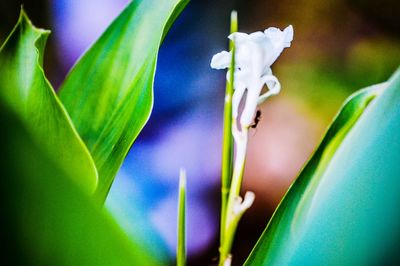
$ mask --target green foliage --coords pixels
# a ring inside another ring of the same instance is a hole
[[[0,72],[2,77],[0,81],[0,102],[8,106],[17,114],[31,134],[47,154],[67,175],[81,185],[86,191],[94,192],[97,182],[97,173],[92,159],[86,147],[75,130],[69,117],[44,75],[42,66],[44,48],[49,31],[38,29],[33,26],[22,10],[18,23],[0,50]]]
[[[332,124],[318,149],[289,190],[245,264],[248,265],[355,265],[378,264],[399,260],[398,251],[400,235],[400,195],[399,191],[400,183],[400,143],[397,136],[400,131],[400,71],[397,71],[389,82],[368,88],[353,95],[344,106]]]
[[[99,173],[99,182],[97,192],[99,199],[103,201],[107,195],[116,174],[133,142],[145,124],[149,117],[153,102],[153,82],[158,49],[161,42],[172,22],[183,8],[187,2],[186,0],[171,0],[167,1],[149,0],[138,0],[132,2],[111,25],[100,38],[73,68],[61,88],[60,93],[61,100],[68,111],[80,135],[89,149],[93,157]]]
[[[138,237],[132,236],[128,238],[98,203],[98,199],[89,194],[96,190],[102,202],[106,196],[113,179],[132,143],[148,118],[152,105],[152,87],[158,48],[168,29],[187,1],[173,0],[159,2],[138,0],[131,3],[73,69],[63,86],[62,97],[72,116],[72,120],[46,78],[43,69],[43,53],[49,31],[35,28],[22,10],[18,23],[0,50],[0,125],[2,129],[1,144],[2,192],[3,215],[6,225],[2,227],[2,238],[7,244],[6,251],[9,261],[19,265],[158,265],[162,262],[154,250],[150,252]],[[98,182],[97,168],[103,178]]]
[[[0,103],[0,127],[2,127],[0,161],[2,172],[1,185],[3,189],[1,201],[6,208],[2,208],[2,241],[6,244],[3,249],[2,260],[17,265],[160,265],[159,261],[141,248],[139,244],[125,235],[109,216],[71,181],[42,147],[32,139],[30,130],[26,130],[25,123],[18,120],[16,115],[5,108]]]

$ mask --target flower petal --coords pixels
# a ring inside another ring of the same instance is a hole
[[[257,105],[261,104],[267,99],[271,96],[278,94],[280,92],[281,86],[279,81],[274,75],[270,74],[269,74],[262,77],[263,82],[266,84],[269,90],[263,94],[258,98]]]
[[[233,94],[232,103],[232,117],[236,119],[238,115],[239,110],[239,105],[241,101],[242,97],[243,98],[246,87],[247,82],[246,84],[245,78],[246,80],[246,75],[243,71],[237,70],[236,70],[234,76],[235,74],[234,83],[234,88],[235,90]]]
[[[259,88],[248,88],[247,91],[245,106],[244,106],[240,119],[240,124],[242,128],[248,128],[251,124],[253,120],[253,117],[257,108],[258,100],[262,87],[262,86],[257,87]]]
[[[270,27],[264,31],[265,36],[273,43],[275,47],[278,47],[281,42],[282,42],[283,38],[283,32],[279,29],[275,27]]]
[[[284,32],[285,36],[284,39],[284,47],[286,48],[291,46],[291,41],[293,40],[294,34],[293,27],[294,26],[290,25],[289,26],[285,28],[283,32]]]
[[[237,45],[243,42],[246,42],[248,40],[249,36],[248,34],[239,32],[235,32],[231,34],[227,37],[231,40],[235,42],[235,45]]]
[[[222,51],[222,52],[215,54],[212,59],[210,64],[211,68],[218,69],[222,69],[227,68],[230,66],[231,60],[231,53],[226,51]]]
[[[263,51],[265,51],[266,59],[265,65],[271,66],[276,60],[282,52],[284,48],[290,47],[291,43],[293,39],[293,28],[291,25],[287,27],[282,32],[279,28],[271,27],[265,30],[264,33],[270,42],[273,48],[272,49],[270,48]]]
[[[273,75],[268,75],[263,77],[262,76],[263,84],[264,82],[267,86],[269,90],[274,95],[279,93],[281,88],[279,80]]]
[[[258,32],[251,33],[249,36],[249,40],[250,40],[254,42],[256,42],[262,45],[267,39],[264,33],[260,31],[256,31]]]

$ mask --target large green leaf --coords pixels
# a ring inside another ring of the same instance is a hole
[[[172,22],[183,8],[188,0],[136,0],[130,3],[127,7],[111,25],[100,38],[86,53],[74,67],[66,79],[60,90],[60,97],[71,117],[78,131],[91,152],[99,173],[99,182],[97,193],[100,199],[104,200],[119,168],[130,147],[149,117],[153,102],[153,82],[156,62],[159,45]]]
[[[1,130],[0,145],[0,164],[2,175],[0,180],[2,212],[1,240],[5,244],[2,248],[2,262],[11,265],[159,265],[162,264],[154,255],[143,249],[137,241],[129,240],[108,214],[73,182],[64,173],[32,138],[30,133],[16,117],[14,113],[9,111],[0,102],[0,126]]]
[[[376,265],[400,260],[400,163],[400,70],[388,82],[363,90],[350,98],[334,121],[316,152],[291,187],[279,206],[269,224],[247,260],[245,265]]]
[[[88,191],[94,192],[97,182],[97,173],[92,159],[87,149],[74,128],[65,110],[58,99],[50,84],[46,79],[42,68],[43,58],[43,52],[49,31],[38,29],[33,26],[22,10],[21,15],[15,28],[0,49],[0,102],[8,106],[17,113],[40,146],[48,153],[67,174]]]

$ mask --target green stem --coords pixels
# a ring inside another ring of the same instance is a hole
[[[185,215],[186,203],[186,173],[184,169],[180,170],[179,188],[178,211],[178,220],[177,237],[178,241],[177,248],[177,266],[184,266],[186,263],[186,219]]]
[[[220,251],[220,257],[219,266],[224,266],[225,264],[226,259],[230,256],[232,246],[236,231],[239,222],[244,213],[240,213],[240,214],[234,216],[233,218],[228,224],[225,241],[223,246],[221,246]]]
[[[227,204],[226,208],[224,232],[224,240],[221,245],[220,250],[220,257],[219,264],[220,266],[224,265],[225,261],[230,255],[232,245],[238,224],[243,213],[242,212],[237,214],[234,213],[235,200],[239,197],[242,182],[246,156],[247,140],[248,129],[244,128],[242,132],[236,138],[236,155],[233,172],[232,181],[231,185]],[[235,121],[233,121],[233,127],[237,127]]]
[[[235,52],[234,47],[234,42],[230,40],[229,47],[230,51],[232,51],[232,58],[230,68],[230,74],[229,81],[226,85],[225,97],[224,114],[223,136],[222,159],[221,187],[221,210],[220,233],[220,244],[224,243],[224,231],[226,216],[226,210],[232,173],[233,149],[233,142],[231,129],[232,127],[232,102],[234,75],[234,70],[235,60],[234,56]],[[231,17],[231,33],[236,32],[238,27],[237,16],[237,12],[232,10]]]

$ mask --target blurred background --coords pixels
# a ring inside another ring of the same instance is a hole
[[[368,1],[358,0],[278,0],[236,0],[192,0],[172,28],[160,50],[154,90],[154,109],[150,120],[130,151],[115,181],[106,205],[127,233],[139,235],[147,245],[173,264],[175,254],[176,232],[176,214],[179,167],[187,168],[188,179],[187,239],[190,265],[216,265],[218,253],[220,163],[225,72],[210,69],[209,64],[213,54],[227,49],[227,36],[229,32],[229,15],[232,8],[239,11],[239,31],[248,33],[274,26],[283,28],[292,23],[295,33],[291,48],[285,50],[272,68],[282,85],[282,93],[261,105],[262,118],[257,128],[250,131],[249,147],[242,194],[248,190],[256,192],[256,201],[241,221],[233,249],[234,265],[241,265],[251,250],[288,187],[320,141],[326,128],[346,97],[356,90],[388,79],[400,63],[400,2],[396,0]],[[45,72],[55,89],[59,86],[70,68],[83,52],[94,42],[129,1],[122,0],[1,0],[0,5],[0,39],[2,43],[15,24],[22,4],[35,25],[52,30],[45,57]]]

